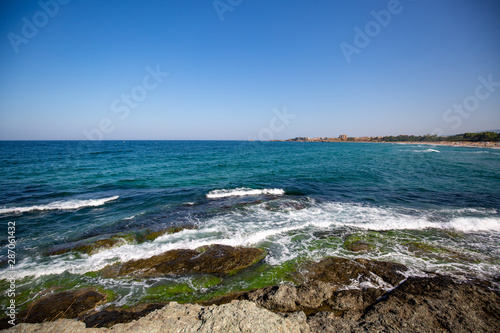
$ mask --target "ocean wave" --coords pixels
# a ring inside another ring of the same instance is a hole
[[[418,153],[433,152],[440,153],[440,151],[435,149],[428,149],[424,150],[414,150],[412,151]]]
[[[239,188],[234,189],[228,189],[214,190],[209,192],[206,196],[207,198],[212,199],[223,198],[227,197],[240,196],[244,196],[267,195],[282,195],[286,192],[282,189],[261,189]]]
[[[496,218],[492,217],[488,218],[464,217],[460,217],[454,219],[449,222],[449,226],[454,229],[459,230],[465,232],[490,231],[495,231],[500,232],[500,218]]]
[[[60,274],[65,271],[76,274],[80,274],[101,269],[113,262],[119,261],[123,262],[147,258],[172,250],[181,249],[195,249],[201,246],[216,244],[235,246],[264,246],[269,252],[266,262],[272,265],[280,264],[300,256],[319,258],[325,256],[346,255],[341,245],[343,235],[357,232],[401,230],[404,236],[407,230],[422,230],[429,229],[456,230],[465,233],[477,233],[480,237],[491,237],[491,232],[500,232],[500,218],[490,215],[494,212],[490,210],[473,209],[475,213],[482,215],[476,217],[456,216],[460,213],[470,213],[471,208],[465,212],[461,209],[449,209],[448,214],[436,221],[433,210],[409,211],[396,208],[336,202],[315,202],[309,206],[299,210],[270,210],[266,202],[241,209],[210,217],[200,223],[197,229],[191,229],[172,234],[166,234],[153,241],[139,244],[127,244],[77,259],[69,255],[62,255],[41,266],[36,262],[25,261],[18,266],[19,277],[53,274]],[[402,262],[409,260],[411,255],[401,250],[399,246],[394,246],[390,252],[384,255],[394,259],[401,258]],[[440,262],[426,262],[422,269],[439,268]],[[319,242],[331,242],[331,247],[318,246]],[[460,240],[451,246],[461,247]],[[454,267],[459,270],[461,264],[457,263]],[[397,239],[389,241],[383,241],[397,243]],[[284,198],[277,198],[278,202]],[[335,242],[340,242],[338,247]],[[420,259],[416,259],[418,265]]]
[[[33,211],[56,210],[70,210],[79,209],[85,207],[95,207],[103,205],[108,202],[115,200],[119,198],[119,196],[113,196],[111,197],[97,199],[77,200],[57,201],[47,204],[43,205],[39,205],[20,207],[14,207],[4,208],[0,209],[0,214],[17,213],[21,213]]]

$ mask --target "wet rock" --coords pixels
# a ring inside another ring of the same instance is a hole
[[[231,275],[258,262],[264,258],[266,254],[263,250],[256,248],[233,247],[222,245],[213,245],[191,250],[172,250],[150,258],[130,261],[124,263],[111,265],[106,267],[101,271],[103,277],[124,277],[128,276],[139,277],[154,277],[163,276],[169,274],[194,274],[201,273],[212,274],[218,276],[224,276]]]
[[[345,244],[345,248],[352,252],[366,253],[372,250],[373,250],[373,246],[363,241],[362,241],[359,240],[354,242]]]
[[[34,323],[40,323],[46,321],[53,321],[60,318],[76,318],[85,313],[95,308],[97,305],[106,300],[106,295],[90,288],[86,288],[78,290],[61,292],[45,296],[29,305],[26,310],[21,311],[17,317],[17,322]],[[6,328],[12,326],[6,322],[4,317],[1,321],[0,328]]]
[[[371,243],[363,238],[362,236],[358,235],[351,235],[353,234],[345,236],[344,245],[344,247],[348,250],[352,252],[365,253],[373,251],[375,248],[374,244]]]
[[[388,284],[395,286],[406,278],[400,273],[407,270],[406,266],[396,263],[369,260],[365,259],[358,259],[352,260],[344,258],[330,257],[317,262],[309,262],[304,265],[301,271],[304,277],[309,280],[321,281],[338,285],[351,285],[354,281],[363,282],[370,282],[376,285],[381,285],[379,279]]]
[[[139,319],[156,310],[163,308],[166,304],[142,304],[126,309],[106,309],[102,311],[85,316],[82,321],[86,324],[87,327],[110,327],[116,324],[121,323],[127,323]]]

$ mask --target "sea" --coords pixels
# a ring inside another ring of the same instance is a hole
[[[17,305],[22,307],[41,295],[55,291],[94,287],[109,293],[108,305],[123,306],[144,302],[167,301],[192,302],[239,290],[247,290],[271,285],[295,283],[302,263],[327,257],[364,258],[401,263],[408,267],[407,276],[423,276],[433,273],[450,275],[459,280],[485,279],[497,290],[500,285],[500,149],[411,144],[229,141],[0,141],[0,265],[1,307],[8,306],[7,291],[14,280]],[[192,249],[211,244],[264,248],[268,256],[260,263],[232,276],[222,277],[191,275],[141,279],[127,278],[103,278],[98,271],[110,264],[151,257],[173,249]],[[55,254],[54,249],[119,237],[123,241],[113,247],[90,254],[73,251]],[[128,236],[145,231],[161,231],[173,226],[189,226],[141,243]],[[346,288],[361,288],[363,283],[354,280]]]

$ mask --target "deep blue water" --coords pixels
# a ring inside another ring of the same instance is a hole
[[[417,145],[354,143],[243,142],[179,141],[106,141],[96,142],[0,142],[0,220],[3,226],[1,262],[6,264],[7,222],[15,221],[17,246],[16,275],[35,284],[46,276],[79,275],[102,268],[111,262],[148,257],[175,248],[195,248],[201,245],[218,243],[261,247],[268,251],[266,265],[275,266],[301,258],[314,259],[328,255],[359,257],[343,247],[346,237],[353,234],[373,242],[376,250],[361,255],[365,257],[402,262],[412,267],[415,274],[428,270],[460,275],[472,273],[491,278],[500,275],[500,150],[473,148]],[[178,224],[196,225],[197,229],[160,237],[152,242],[129,244],[89,256],[70,254],[47,256],[46,252],[69,243],[103,238],[146,229],[160,230]],[[440,248],[432,253],[420,253],[409,245],[419,242]],[[7,270],[5,264],[0,272],[0,278],[5,278]]]

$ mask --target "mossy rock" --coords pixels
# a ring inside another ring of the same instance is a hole
[[[366,242],[362,241],[356,241],[354,242],[348,243],[344,243],[344,247],[348,250],[352,252],[365,253],[367,253],[373,250],[374,248],[372,245]]]
[[[133,260],[119,264],[110,265],[101,270],[102,276],[106,278],[123,277],[136,277],[140,278],[149,277],[159,277],[167,275],[204,274],[211,274],[220,277],[232,275],[262,260],[267,255],[264,250],[256,248],[234,247],[223,245],[212,245],[199,248],[195,250],[184,249],[168,251],[162,254],[145,259]]]
[[[203,275],[193,276],[191,283],[192,286],[197,289],[204,289],[212,287],[222,282],[222,279],[218,277],[212,275],[206,274]]]
[[[162,285],[155,287],[151,287],[146,290],[146,295],[142,300],[167,300],[180,294],[184,294],[183,295],[192,293],[196,291],[187,284],[183,283],[177,283],[175,284]]]

